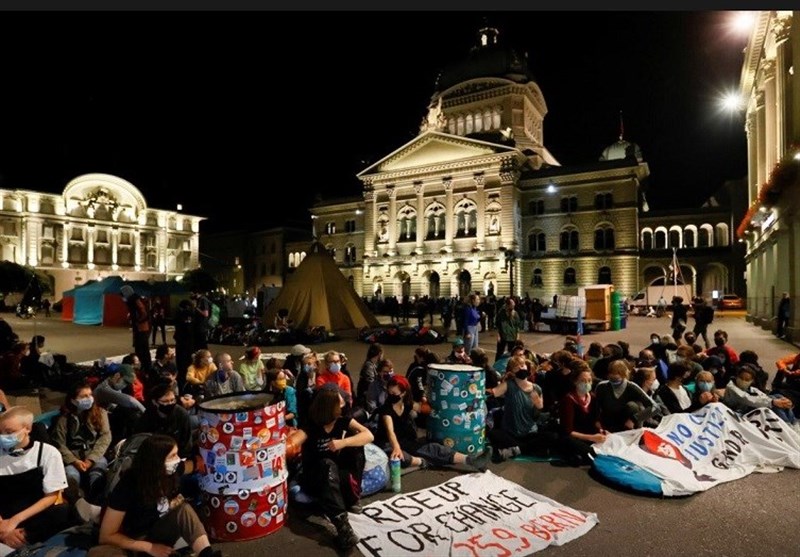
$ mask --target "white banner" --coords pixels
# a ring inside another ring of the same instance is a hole
[[[740,416],[721,403],[712,403],[693,413],[672,414],[665,417],[656,429],[646,428],[611,434],[603,444],[596,444],[592,447],[598,455],[608,455],[620,458],[634,464],[660,480],[663,494],[669,496],[680,496],[706,490],[720,483],[735,480],[755,472],[775,472],[787,467],[800,468],[800,435],[770,409],[760,408]]]
[[[487,471],[459,476],[431,488],[400,495],[367,505],[360,514],[349,514],[350,524],[361,539],[358,546],[364,556],[401,557],[406,556],[445,557],[484,557],[532,554],[551,545],[562,545],[583,535],[599,522],[596,514],[575,510]]]

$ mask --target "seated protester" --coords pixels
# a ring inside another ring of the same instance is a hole
[[[181,389],[177,382],[178,369],[177,369],[175,348],[166,344],[162,344],[157,346],[155,355],[148,381],[145,382],[145,387],[148,391],[163,378],[169,377],[176,379],[175,388]]]
[[[294,385],[297,397],[298,405],[298,427],[302,427],[304,422],[308,416],[308,411],[315,392],[316,378],[318,371],[318,359],[316,353],[310,351],[300,359],[300,370],[296,376],[295,385]]]
[[[721,398],[720,394],[725,392],[715,389],[714,377],[709,371],[702,371],[695,377],[695,390],[692,396],[692,405],[695,409],[699,409],[709,403],[716,402],[720,402]]]
[[[265,377],[265,366],[261,359],[261,349],[257,346],[253,346],[246,349],[243,360],[240,362],[238,371],[243,380],[245,389],[249,391],[257,391],[264,390],[266,384]]]
[[[792,400],[795,405],[800,404],[800,353],[789,355],[776,361],[777,370],[772,383],[772,392],[782,394]]]
[[[522,454],[531,455],[539,455],[547,452],[550,447],[550,440],[546,434],[540,431],[539,424],[540,412],[543,406],[541,387],[529,381],[530,376],[525,359],[516,355],[509,360],[503,381],[489,393],[496,397],[504,397],[503,412],[501,427],[495,427],[487,432],[492,445],[495,449],[496,460],[505,460]]]
[[[324,368],[316,376],[315,385],[318,389],[326,383],[334,383],[352,399],[352,388],[350,380],[348,376],[341,373],[341,354],[337,351],[331,350],[324,355]]]
[[[9,351],[0,354],[0,388],[10,391],[14,391],[29,388],[34,386],[35,377],[28,376],[23,373],[22,361],[30,352],[28,343],[22,342],[15,342]]]
[[[452,350],[445,359],[445,363],[450,364],[467,364],[471,366],[472,362],[469,356],[466,352],[464,341],[462,338],[458,337],[452,342]]]
[[[610,364],[608,372],[608,380],[600,382],[596,387],[595,392],[600,411],[599,428],[611,432],[616,432],[638,428],[650,416],[654,409],[655,403],[639,386],[628,380],[629,372],[628,365],[622,360],[617,360]]]
[[[194,352],[192,363],[189,367],[186,374],[186,391],[194,395],[194,398],[198,399],[204,396],[204,385],[209,378],[217,369],[210,351],[206,349],[201,349]]]
[[[362,408],[366,408],[366,398],[371,384],[377,379],[378,373],[378,364],[383,358],[383,348],[380,343],[374,342],[368,346],[365,360],[361,368],[356,390],[356,404]]]
[[[104,369],[108,376],[96,386],[93,393],[96,404],[108,410],[110,426],[112,434],[112,444],[129,437],[133,430],[136,422],[145,410],[144,405],[132,396],[122,391],[132,385],[135,379],[133,368],[127,364],[110,364]]]
[[[372,381],[366,396],[365,408],[371,417],[376,411],[384,404],[387,398],[387,392],[388,382],[394,375],[394,366],[392,360],[384,359],[379,362],[377,367],[378,373],[376,380]]]
[[[174,438],[156,433],[144,440],[135,455],[131,465],[111,492],[100,526],[99,545],[89,550],[88,557],[105,557],[135,554],[140,555],[167,556],[175,554],[174,545],[181,537],[198,557],[220,557],[222,552],[212,549],[205,528],[193,508],[179,493],[177,475],[182,464]]]
[[[120,364],[126,364],[131,366],[134,371],[134,381],[125,391],[137,400],[142,403],[146,402],[145,395],[145,389],[144,385],[146,380],[142,375],[141,364],[138,357],[135,353],[131,353],[124,356]]]
[[[689,384],[694,383],[696,375],[703,370],[702,366],[696,359],[696,354],[690,345],[681,344],[678,348],[676,352],[677,361],[684,363],[690,371],[684,380],[684,384]]]
[[[615,343],[621,348],[622,352],[622,358],[628,362],[632,364],[636,361],[632,354],[631,356],[630,349],[630,344],[623,340],[619,340]]]
[[[53,355],[45,351],[44,347],[45,337],[41,335],[34,335],[29,346],[29,351],[22,359],[20,363],[22,374],[30,379],[34,385],[45,386],[49,378],[52,377],[54,371],[58,371],[58,365],[55,361]]]
[[[722,386],[725,386],[735,375],[734,366],[739,362],[739,355],[727,343],[728,339],[728,335],[726,331],[720,329],[714,332],[714,342],[715,346],[706,350],[705,353],[708,356],[716,356],[722,361],[723,369],[723,375],[724,381]],[[720,386],[718,381],[717,385]]]
[[[661,343],[661,336],[656,333],[651,333],[650,338],[650,344],[644,348],[649,351],[653,354],[656,359],[666,361],[665,347]]]
[[[311,349],[301,344],[295,344],[290,350],[290,352],[283,364],[282,368],[290,371],[291,374],[295,380],[297,385],[297,380],[301,371],[302,371],[303,361],[307,355],[312,353]]]
[[[622,348],[616,344],[608,344],[603,347],[602,357],[597,360],[592,370],[595,377],[602,381],[607,379],[609,367],[612,362],[623,359]]]
[[[662,360],[657,359],[651,349],[645,348],[639,352],[639,356],[634,364],[634,369],[643,368],[653,368],[659,381],[662,377],[666,382],[666,376],[667,364]]]
[[[768,395],[753,386],[755,375],[751,369],[745,366],[740,368],[725,388],[725,392],[722,398],[722,402],[737,413],[744,414],[756,408],[771,408],[781,419],[790,424],[794,424],[796,420],[793,410],[793,404],[791,400],[780,394]]]
[[[421,346],[416,348],[413,355],[413,359],[407,371],[405,376],[409,383],[411,390],[412,400],[417,403],[421,403],[423,398],[427,399],[426,395],[427,383],[427,377],[429,354],[433,354],[428,348]]]
[[[412,401],[409,382],[403,376],[393,376],[388,382],[388,399],[378,410],[379,422],[376,442],[391,458],[401,460],[401,467],[418,466],[425,468],[436,466],[467,465],[481,472],[486,471],[491,455],[491,446],[480,455],[466,455],[442,444],[418,440],[415,416],[420,406]]]
[[[135,433],[146,433],[166,435],[174,440],[178,447],[178,453],[181,458],[189,458],[193,455],[192,432],[189,414],[183,407],[177,404],[177,399],[170,383],[162,382],[153,387],[149,393],[149,403],[146,411],[137,423]]]
[[[2,412],[6,410],[11,406],[4,392],[0,388],[0,412]]]
[[[688,331],[684,333],[683,337],[685,344],[692,348],[695,353],[702,352],[704,350],[702,346],[697,343],[697,338],[695,333],[691,331]]]
[[[758,356],[753,350],[744,350],[739,355],[739,362],[733,368],[738,371],[738,368],[745,366],[749,367],[754,373],[754,381],[753,386],[762,391],[766,392],[767,388],[767,383],[769,379],[769,374],[758,364]]]
[[[683,362],[677,361],[669,364],[667,375],[668,379],[666,383],[660,386],[655,395],[666,407],[670,414],[686,412],[690,412],[696,409],[692,405],[692,397],[690,392],[686,388],[683,383],[690,372],[688,366]]]
[[[590,343],[590,344],[585,355],[584,354],[584,359],[587,363],[591,369],[594,365],[598,359],[602,358],[602,351],[603,345],[599,342],[595,342]]]
[[[663,361],[668,365],[676,361],[677,357],[677,352],[678,346],[673,336],[669,335],[663,335],[661,338],[661,344],[664,349],[664,354]]]
[[[241,392],[245,392],[245,386],[241,375],[233,369],[233,361],[231,356],[227,353],[221,352],[216,355],[216,371],[208,377],[205,383],[205,396],[210,397]]]
[[[591,447],[593,443],[603,443],[606,438],[606,432],[599,428],[599,409],[592,391],[593,383],[593,376],[587,362],[580,361],[582,365],[575,364],[571,374],[572,388],[559,403],[560,446],[561,451],[567,463],[574,466],[590,463]]]
[[[542,409],[547,412],[557,412],[557,404],[573,389],[573,384],[570,378],[572,371],[570,364],[575,360],[582,362],[578,357],[565,350],[559,350],[551,354],[550,359],[550,369],[536,382],[541,385],[544,405]]]
[[[105,474],[109,464],[104,456],[110,445],[112,438],[107,411],[95,404],[90,384],[83,381],[72,386],[68,392],[60,414],[55,420],[50,438],[61,454],[69,486],[66,496],[70,503],[74,503],[80,496],[81,488],[89,502],[94,502],[105,484]]]
[[[631,375],[631,381],[640,387],[648,396],[654,400],[655,406],[649,418],[645,419],[642,425],[645,427],[656,427],[662,418],[670,413],[667,408],[660,399],[655,398],[655,394],[660,386],[657,376],[656,368],[652,367],[636,367]],[[641,411],[645,410],[644,404],[636,403]]]
[[[273,395],[272,405],[282,401],[285,402],[284,417],[286,424],[292,427],[297,427],[297,395],[294,387],[288,385],[288,380],[286,374],[283,370],[272,369],[267,373],[266,378],[267,391]]]
[[[475,366],[480,367],[484,370],[485,382],[485,388],[488,390],[493,389],[499,385],[500,381],[500,375],[489,362],[489,356],[483,348],[477,347],[470,352],[470,358]],[[491,410],[493,408],[501,406],[501,402],[491,396],[486,399],[487,410]],[[427,379],[427,366],[426,371],[424,380]],[[415,387],[412,384],[412,395]],[[424,397],[426,402],[428,398]],[[423,422],[423,426],[426,424]]]
[[[46,540],[69,525],[69,510],[67,504],[56,504],[62,490],[68,486],[61,455],[55,447],[30,438],[34,415],[31,411],[23,407],[15,406],[0,414],[0,495],[0,555],[8,555],[14,550]]]
[[[709,371],[714,377],[716,388],[724,389],[727,383],[725,377],[723,360],[716,356],[709,356],[702,360],[702,366],[705,371]]]
[[[304,492],[318,499],[326,516],[334,525],[337,533],[336,540],[342,549],[353,548],[359,540],[349,523],[347,511],[357,506],[360,498],[360,487],[365,463],[364,446],[373,441],[373,434],[364,426],[352,418],[342,417],[342,408],[346,403],[333,384],[331,388],[320,389],[314,398],[309,409],[309,418],[303,427],[290,435],[291,444],[302,448],[302,471],[298,480]]]

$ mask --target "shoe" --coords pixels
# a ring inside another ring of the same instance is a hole
[[[476,456],[468,455],[466,460],[467,464],[473,467],[481,472],[485,472],[487,469],[492,456],[492,449],[489,445],[481,454]]]
[[[359,541],[358,537],[353,530],[347,518],[347,513],[341,513],[333,518],[332,521],[337,531],[336,542],[340,549],[346,550],[356,546]]]
[[[428,470],[430,467],[430,463],[426,460],[424,458],[420,458],[421,462],[419,466],[420,471],[421,470]]]
[[[361,514],[363,510],[362,506],[358,504],[354,504],[349,507],[348,508],[348,512],[355,514]]]
[[[502,460],[500,461],[508,460],[520,455],[522,450],[517,446],[501,449],[498,452]]]

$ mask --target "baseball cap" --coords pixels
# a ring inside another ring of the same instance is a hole
[[[294,356],[302,356],[311,352],[311,349],[301,344],[297,344],[292,347],[290,352]]]

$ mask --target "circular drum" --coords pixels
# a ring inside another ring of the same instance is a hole
[[[431,412],[428,418],[428,438],[466,454],[481,454],[485,446],[485,419],[486,415],[485,396],[485,374],[483,368],[461,364],[430,364],[428,368],[428,389]]]
[[[287,428],[283,401],[273,405],[273,395],[260,392],[246,392],[208,398],[198,405],[200,420],[199,446],[205,465],[205,474],[200,480],[204,505],[202,515],[211,538],[221,541],[240,541],[258,538],[274,532],[283,525],[288,503],[286,483],[288,473],[285,462]]]

